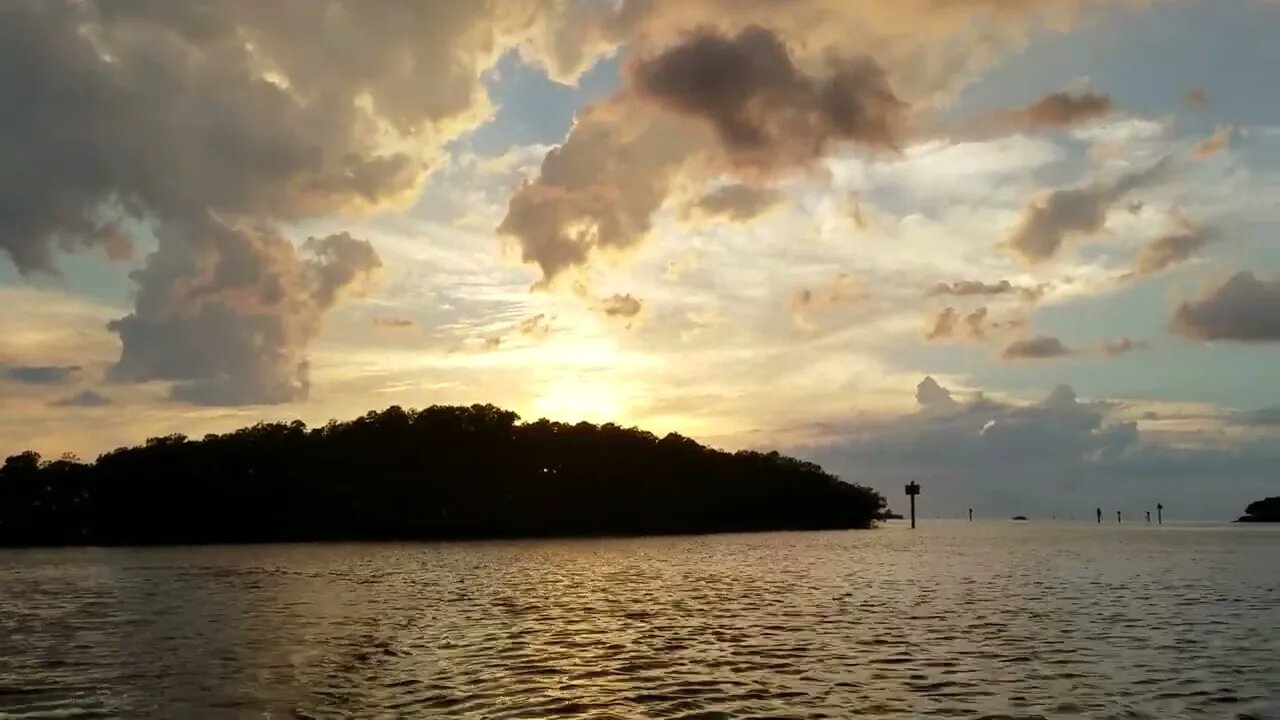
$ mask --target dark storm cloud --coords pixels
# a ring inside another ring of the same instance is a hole
[[[832,58],[825,76],[807,75],[796,66],[786,43],[771,30],[753,25],[732,36],[706,29],[693,33],[683,42],[632,63],[626,68],[629,85],[640,98],[657,103],[668,110],[707,122],[734,163],[764,167],[802,163],[814,159],[833,141],[848,140],[872,147],[891,149],[898,148],[907,124],[907,107],[894,93],[880,65],[868,57]]]
[[[1070,237],[1097,233],[1104,227],[1108,213],[1113,206],[1132,192],[1161,180],[1167,173],[1171,162],[1166,158],[1148,168],[1127,174],[1112,182],[1100,182],[1078,187],[1051,192],[1028,205],[1007,241],[1008,246],[1028,262],[1040,262],[1052,258]]]
[[[63,398],[52,403],[55,407],[67,407],[90,408],[106,406],[112,404],[112,400],[108,397],[91,389],[87,389],[70,396]]]
[[[29,365],[6,365],[0,364],[0,379],[22,384],[33,385],[51,385],[62,384],[73,380],[81,373],[81,366],[65,366],[47,365],[43,366]]]
[[[1172,321],[1172,330],[1185,336],[1206,341],[1215,340],[1250,342],[1280,342],[1280,280],[1259,279],[1251,272],[1238,272],[1224,283],[1208,290],[1198,298],[1179,304]]]
[[[745,222],[761,215],[778,206],[784,198],[783,193],[777,189],[738,183],[723,186],[706,194],[685,208],[684,215],[688,218],[702,217],[737,222]]]
[[[1070,355],[1073,351],[1069,348],[1058,338],[1050,336],[1037,336],[1031,338],[1014,341],[1008,345],[1002,353],[1002,357],[1007,360],[1035,360],[1056,358]]]

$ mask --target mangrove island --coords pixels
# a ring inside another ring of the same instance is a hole
[[[1246,507],[1245,515],[1239,518],[1236,522],[1273,522],[1280,523],[1280,495],[1253,502]]]
[[[309,430],[303,422],[257,424],[234,432],[193,439],[180,435],[152,438],[140,446],[116,449],[87,464],[70,455],[50,462],[31,451],[8,457],[0,471],[0,545],[133,545],[667,534],[871,527],[886,502],[875,490],[841,481],[818,466],[777,453],[714,450],[675,433],[662,437],[634,428],[541,420],[522,424],[517,414],[488,405],[407,410],[396,407]]]

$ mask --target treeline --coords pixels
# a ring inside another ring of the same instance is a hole
[[[1280,523],[1280,495],[1253,502],[1246,507],[1245,513],[1237,522],[1269,522]]]
[[[197,440],[180,435],[152,438],[143,445],[109,451],[90,464],[70,457],[48,462],[32,451],[9,457],[0,470],[0,545],[125,545],[694,533],[788,529],[867,528],[884,508],[885,500],[874,490],[842,482],[818,466],[774,453],[717,451],[674,433],[663,437],[610,424],[520,423],[517,414],[487,405],[406,410],[397,407],[313,429],[300,422],[262,424]]]

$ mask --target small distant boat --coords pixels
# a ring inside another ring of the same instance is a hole
[[[1019,515],[1012,518],[1013,521],[1026,521],[1029,519],[1025,516]]]

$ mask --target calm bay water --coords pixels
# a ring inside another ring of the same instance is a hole
[[[1280,527],[925,522],[915,533],[898,524],[876,531],[636,539],[470,543],[0,551],[0,717],[887,717],[1077,718],[1270,717],[1280,696]]]

